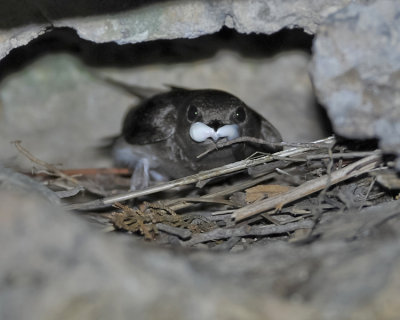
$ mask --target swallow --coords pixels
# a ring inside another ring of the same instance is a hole
[[[239,143],[213,151],[201,158],[196,157],[207,150],[217,142],[232,140],[241,137],[252,137],[262,139],[268,142],[281,142],[282,138],[277,129],[267,120],[248,106],[241,100],[233,95],[223,91],[210,89],[192,90],[172,87],[170,91],[164,92],[147,97],[142,95],[142,101],[128,111],[123,122],[121,135],[116,139],[111,152],[116,165],[122,167],[130,167],[133,171],[131,182],[131,190],[137,190],[145,188],[153,183],[175,179],[201,171],[206,170],[244,159],[257,151],[268,152],[274,152],[282,148],[276,147],[246,143]]]

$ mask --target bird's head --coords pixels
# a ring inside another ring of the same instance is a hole
[[[236,97],[228,93],[216,90],[199,90],[183,102],[178,113],[178,121],[179,133],[183,132],[187,139],[191,139],[191,144],[208,144],[222,140],[231,140],[243,136],[254,136],[260,127],[260,121],[257,121],[258,115],[246,106],[246,104]]]

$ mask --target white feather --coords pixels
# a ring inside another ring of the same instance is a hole
[[[239,131],[239,126],[236,124],[232,124],[230,125],[226,125],[222,127],[217,130],[217,134],[219,138],[225,138],[225,136],[228,140],[232,140],[237,138],[240,136]]]
[[[209,138],[213,138],[213,136],[216,136],[216,132],[210,127],[201,122],[196,122],[191,125],[190,130],[190,136],[194,141],[199,142],[203,142],[207,139]]]
[[[226,138],[230,140],[240,137],[239,130],[239,126],[235,124],[227,125],[220,128],[216,131],[212,128],[201,122],[196,122],[191,125],[190,130],[190,136],[194,141],[199,142],[204,142],[206,139],[211,138],[215,141],[221,138]]]

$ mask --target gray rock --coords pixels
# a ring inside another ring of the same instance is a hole
[[[321,27],[314,43],[314,54],[312,60],[312,75],[318,98],[327,109],[336,133],[349,138],[367,139],[372,138],[379,138],[381,147],[385,150],[400,153],[400,2],[395,1],[380,1],[368,3],[363,5],[354,3],[330,16]]]
[[[52,191],[42,184],[31,178],[27,176],[17,172],[5,167],[0,164],[0,190],[9,190],[31,192],[40,195],[51,203],[56,204],[60,204],[60,199],[55,192]]]
[[[249,294],[250,287],[238,287],[225,277],[219,278],[203,272],[181,255],[147,245],[129,241],[128,238],[102,234],[88,227],[83,221],[57,208],[46,205],[31,196],[24,194],[1,193],[0,199],[0,319],[30,319],[34,320],[67,319],[199,319],[279,319],[278,315],[283,315],[285,319],[293,318],[305,320],[319,319],[313,309],[294,302],[282,300],[265,291],[257,295]]]
[[[18,153],[10,141],[21,140],[23,145],[37,157],[49,163],[64,165],[64,168],[81,167],[99,167],[112,165],[107,157],[100,157],[96,147],[102,144],[101,139],[118,133],[124,112],[134,99],[106,85],[96,78],[91,70],[83,65],[78,59],[66,54],[48,56],[33,63],[28,67],[4,79],[0,86],[0,98],[2,105],[0,112],[0,147],[2,151],[0,161],[5,161],[10,165],[27,169],[37,165],[30,162]]]
[[[333,213],[325,217],[315,232],[322,237],[310,244],[289,244],[285,242],[271,242],[241,253],[222,256],[216,264],[215,257],[204,253],[192,253],[188,258],[203,271],[218,277],[230,278],[239,286],[247,286],[258,292],[269,291],[290,301],[302,301],[305,305],[316,308],[320,313],[320,319],[328,320],[361,319],[396,319],[399,308],[396,299],[400,284],[400,256],[398,224],[399,201],[394,201],[361,210],[348,211],[344,214]]]
[[[16,3],[10,0],[4,0],[0,6],[0,40],[0,60],[12,49],[25,44],[39,35],[48,27],[69,27],[75,29],[81,38],[97,42],[105,42],[114,41],[120,44],[129,43],[134,43],[158,39],[193,38],[202,35],[216,32],[225,25],[245,34],[253,32],[270,34],[286,27],[290,28],[297,27],[302,28],[309,33],[315,33],[318,26],[325,18],[329,14],[347,5],[350,0],[320,1],[312,1],[296,0],[288,1],[244,0],[170,1],[126,1],[120,0],[107,3],[93,0],[89,1],[57,2],[45,0],[33,0]]]
[[[45,33],[46,25],[42,24],[43,25],[32,25],[4,30],[0,30],[0,60],[4,58],[11,50],[27,44],[32,40],[36,38]]]
[[[324,21],[327,16],[336,11],[348,5],[351,1],[345,0],[323,1],[305,1],[301,0],[287,1],[283,1],[275,0],[271,1],[261,0],[252,0],[248,1],[234,0],[232,3],[232,7],[230,15],[232,18],[232,25],[238,32],[249,33],[253,32],[270,34],[284,28],[292,28],[297,27],[303,29],[305,32],[313,34],[317,31],[319,25]],[[355,2],[363,2],[361,0]]]
[[[0,319],[131,319],[133,314],[138,319],[296,319],[304,320],[323,319],[395,319],[398,314],[398,297],[400,262],[398,207],[398,200],[358,211],[338,215],[333,213],[323,220],[316,232],[322,234],[321,238],[310,244],[294,244],[278,241],[270,241],[244,252],[233,254],[199,251],[175,251],[159,248],[136,241],[129,236],[102,233],[88,226],[83,220],[24,193],[1,193],[0,200]]]

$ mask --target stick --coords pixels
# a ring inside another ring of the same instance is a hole
[[[70,176],[77,175],[85,175],[83,176],[92,175],[102,174],[119,175],[130,175],[132,174],[132,170],[128,168],[84,168],[82,169],[69,169],[59,170],[62,172],[67,175],[72,175]]]
[[[161,223],[157,223],[156,226],[159,231],[162,231],[166,233],[174,235],[184,240],[190,239],[191,235],[192,237],[192,233],[190,230],[181,228],[175,227],[165,224]]]
[[[254,179],[235,185],[228,187],[214,193],[207,194],[196,199],[211,199],[228,195],[241,190],[246,189],[266,180],[272,178],[276,174],[267,174],[261,177]],[[193,204],[186,201],[185,197],[182,199],[177,199],[183,202],[176,202],[176,200],[169,200],[165,202],[165,205],[169,206],[172,210],[176,211],[187,207]]]
[[[175,206],[181,209],[182,207],[182,203],[209,203],[222,204],[227,205],[231,207],[238,207],[236,204],[231,201],[218,197],[213,194],[208,194],[210,195],[199,197],[191,197],[179,198],[171,200],[168,200],[165,204],[165,202],[162,204],[166,205],[171,208],[175,208]],[[175,212],[175,209],[171,209],[174,210]]]
[[[279,208],[286,204],[302,198],[308,195],[323,189],[326,185],[328,181],[333,185],[366,172],[374,168],[380,161],[380,155],[371,155],[355,162],[343,168],[333,172],[330,177],[327,175],[308,181],[301,185],[283,194],[260,201],[246,206],[236,210],[232,215],[236,222],[275,208]]]
[[[101,174],[108,175],[130,175],[132,174],[132,170],[128,168],[83,168],[81,169],[60,169],[61,172],[69,176],[85,176]],[[47,176],[52,173],[47,172],[35,172],[34,174],[29,172],[30,173],[24,173],[24,174],[32,176],[41,176],[45,175]]]
[[[228,141],[215,143],[214,145],[207,150],[197,156],[197,158],[201,158],[213,151],[226,147],[233,145],[231,144],[246,142],[269,146],[274,147],[304,147],[314,149],[328,146],[324,142],[321,144],[315,142],[307,143],[300,143],[278,142],[270,142],[265,140],[252,137],[244,136],[246,137],[241,137]]]
[[[240,227],[232,228],[228,229],[224,228],[219,228],[205,233],[193,235],[190,240],[182,243],[182,245],[187,246],[191,246],[200,243],[233,237],[256,236],[264,236],[276,234],[280,234],[294,231],[298,229],[307,229],[313,226],[313,220],[302,220],[302,221],[291,223],[284,225],[261,225],[254,226],[244,225]]]
[[[26,157],[33,162],[45,168],[49,171],[58,176],[68,181],[69,181],[78,186],[80,185],[78,181],[72,177],[69,176],[64,173],[53,165],[46,162],[40,159],[39,159],[29,152],[28,150],[21,146],[21,141],[15,141],[13,142],[18,151],[20,152]]]
[[[305,160],[315,160],[327,158],[331,158],[335,159],[340,158],[346,159],[361,158],[371,155],[380,155],[383,153],[379,150],[375,150],[375,151],[368,152],[370,151],[362,152],[356,152],[338,153],[326,154],[308,155]]]

